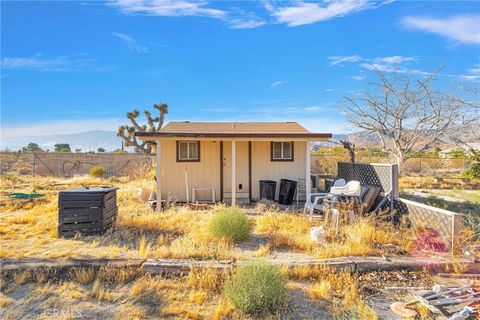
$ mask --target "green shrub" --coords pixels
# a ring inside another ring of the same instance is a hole
[[[472,167],[464,173],[464,176],[469,178],[480,179],[480,162],[476,162],[478,163],[474,163]]]
[[[242,241],[246,239],[249,235],[251,230],[251,226],[246,215],[242,210],[237,208],[232,207],[230,208],[224,208],[214,214],[209,226],[210,231],[215,237],[220,238],[226,239],[233,242],[237,243]]]
[[[239,267],[233,276],[225,283],[225,295],[230,302],[237,308],[249,314],[265,312],[266,311],[274,311],[285,306],[288,300],[285,285],[286,281],[285,277],[277,267],[266,263],[250,263],[244,266]]]
[[[92,166],[89,170],[89,175],[95,177],[101,177],[105,172],[105,168],[103,166],[95,165],[96,166]]]
[[[108,182],[111,183],[116,183],[120,182],[120,178],[116,176],[111,176],[108,178]]]

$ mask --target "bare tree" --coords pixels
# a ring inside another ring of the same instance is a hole
[[[370,83],[370,90],[366,91],[355,97],[345,97],[346,112],[348,120],[357,127],[371,134],[376,135],[383,150],[394,157],[400,169],[413,152],[428,150],[443,138],[448,136],[456,129],[464,126],[477,118],[475,108],[472,103],[457,95],[454,89],[444,90],[434,87],[435,78],[438,72],[434,72],[419,78],[415,78],[397,72],[385,73],[375,69],[376,80]]]
[[[164,103],[154,104],[153,107],[159,111],[159,117],[153,117],[151,113],[147,110],[143,110],[147,120],[147,125],[140,126],[137,121],[137,119],[140,114],[140,112],[136,109],[130,112],[127,112],[127,117],[130,121],[132,125],[124,125],[119,127],[117,132],[117,136],[121,137],[124,141],[126,146],[131,146],[135,147],[138,152],[146,154],[151,154],[152,148],[150,144],[146,142],[141,143],[137,140],[135,136],[135,132],[151,132],[160,131],[163,126],[164,122],[165,114],[168,114],[168,105]]]
[[[469,106],[472,108],[463,116],[465,125],[457,126],[450,131],[449,139],[452,141],[460,148],[466,152],[466,155],[472,158],[478,158],[480,152],[478,149],[478,142],[480,142],[480,88],[478,85],[471,82],[461,83],[458,90],[470,99]]]

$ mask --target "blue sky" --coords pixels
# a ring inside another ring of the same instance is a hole
[[[1,117],[2,135],[7,136],[73,133],[97,129],[114,130],[122,123],[126,112],[134,108],[150,108],[153,103],[166,102],[171,106],[167,120],[240,121],[299,121],[312,131],[341,133],[352,130],[339,110],[339,100],[367,88],[372,65],[387,72],[395,69],[403,73],[419,76],[443,64],[445,68],[439,82],[441,86],[463,81],[478,86],[480,79],[480,2],[387,1],[375,2],[364,0],[321,1],[313,2],[259,1],[255,2],[118,0],[109,2],[41,1],[1,1]]]

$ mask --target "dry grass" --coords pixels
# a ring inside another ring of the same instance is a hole
[[[287,248],[293,250],[305,252],[311,252],[313,243],[311,242],[309,231],[312,224],[307,217],[284,213],[270,212],[257,217],[256,222],[255,232],[266,236],[269,238],[271,248]]]
[[[466,183],[459,179],[451,178],[450,179],[443,174],[439,174],[440,177],[445,178],[441,181],[437,181],[434,176],[405,176],[400,178],[399,183],[400,190],[405,189],[452,189],[457,188],[464,189],[475,189],[474,186],[478,186],[480,183],[480,179],[471,179],[470,183]]]
[[[154,212],[136,198],[140,187],[152,187],[152,183],[145,180],[130,180],[122,178],[114,184],[119,187],[117,199],[119,210],[116,230],[101,237],[88,237],[76,239],[65,239],[57,238],[57,194],[59,190],[86,185],[108,185],[110,181],[98,178],[84,177],[68,179],[41,177],[23,177],[19,179],[7,179],[8,183],[0,189],[2,195],[15,191],[29,192],[32,188],[40,188],[46,196],[43,202],[28,202],[26,207],[18,211],[17,202],[5,199],[4,207],[5,211],[0,220],[0,258],[25,258],[29,257],[48,258],[119,258],[185,258],[208,259],[242,259],[242,253],[226,240],[213,237],[207,228],[214,213],[225,208],[220,206],[208,211],[192,211],[185,207],[172,208],[162,213]],[[312,243],[309,233],[310,227],[315,226],[307,217],[275,211],[267,211],[262,214],[250,217],[255,233],[266,236],[270,241],[257,249],[253,256],[266,257],[279,248],[310,254],[316,257],[327,258],[348,255],[380,254],[372,243],[395,243],[407,248],[406,243],[398,243],[398,232],[390,228],[388,224],[382,225],[372,220],[362,220],[355,224],[345,226],[340,232],[346,236],[335,239],[331,238],[329,243],[322,245]]]
[[[139,203],[137,196],[139,188],[148,186],[152,183],[142,180],[131,180],[121,179],[115,184],[120,188],[117,193],[117,200],[119,211],[116,230],[101,237],[89,237],[77,239],[57,239],[57,194],[59,190],[87,185],[109,185],[109,181],[98,178],[84,177],[68,179],[41,177],[25,177],[21,179],[8,179],[8,183],[0,188],[0,199],[3,203],[0,225],[0,258],[24,258],[28,257],[51,258],[89,257],[96,258],[115,258],[119,257],[132,258],[146,257],[195,258],[211,258],[228,259],[234,257],[231,245],[225,241],[215,239],[208,233],[207,226],[213,212],[190,211],[186,208],[175,208],[160,214],[149,209],[145,204]],[[31,192],[32,185],[41,186],[45,197],[40,200],[24,203],[20,201],[6,198],[7,194],[13,192]]]
[[[23,272],[8,278],[0,296],[0,305],[2,309],[2,319],[17,319],[20,314],[27,318],[49,318],[47,314],[43,314],[45,310],[63,312],[66,318],[79,310],[83,318],[140,319],[153,318],[172,318],[211,319],[218,315],[228,315],[234,312],[230,306],[220,299],[223,286],[223,282],[229,272],[210,269],[200,270],[193,270],[189,277],[167,278],[145,274],[138,270],[112,268],[107,266],[97,271],[90,269],[77,269],[61,277],[50,278],[47,282],[36,282],[32,272]]]
[[[298,267],[282,270],[290,279],[299,280],[309,280],[308,284],[304,289],[307,296],[314,301],[321,301],[330,303],[332,315],[336,318],[343,319],[377,319],[375,312],[364,302],[359,290],[359,283],[358,276],[347,270],[343,271],[335,271],[325,266],[317,266],[313,267]],[[357,316],[355,317],[344,317],[350,314]]]
[[[173,208],[161,213],[152,211],[137,199],[137,190],[142,187],[152,187],[149,181],[121,179],[114,184],[120,188],[117,193],[119,213],[116,230],[99,237],[87,237],[75,239],[57,239],[57,194],[59,190],[86,185],[109,185],[108,180],[86,177],[70,179],[35,177],[24,177],[20,179],[10,179],[0,187],[0,201],[3,201],[0,217],[0,258],[124,258],[158,258],[243,259],[241,249],[224,240],[213,237],[208,230],[209,220],[222,205],[208,211],[192,211],[185,207]],[[32,305],[42,308],[54,306],[67,309],[72,306],[77,306],[120,319],[165,318],[246,318],[247,316],[234,309],[222,296],[223,283],[231,271],[210,269],[193,269],[189,276],[173,279],[145,275],[139,270],[130,268],[116,269],[106,266],[97,271],[90,269],[73,270],[65,279],[52,281],[55,277],[48,270],[15,274],[5,286],[1,285],[4,295],[0,296],[0,305],[5,305],[7,309],[5,320]],[[344,224],[337,239],[330,235],[326,244],[319,244],[311,242],[309,228],[318,225],[307,218],[296,214],[268,211],[261,215],[249,216],[255,233],[267,237],[269,242],[253,250],[253,256],[268,258],[277,249],[282,248],[323,258],[350,255],[383,254],[374,243],[392,243],[408,249],[409,241],[404,230],[396,230],[373,219],[363,218],[351,225]],[[288,277],[307,281],[306,294],[314,300],[329,300],[339,311],[352,310],[368,319],[370,310],[363,303],[358,291],[358,278],[344,273],[335,275],[331,271],[318,268],[288,270]],[[32,188],[39,189],[46,195],[43,201],[21,203],[5,199],[5,194],[12,192],[31,192]],[[11,293],[27,287],[24,298],[11,302]]]
[[[232,269],[200,268],[195,267],[190,270],[188,277],[188,284],[191,288],[203,290],[208,293],[220,293],[223,287],[223,285],[228,276],[230,276]]]
[[[90,268],[80,268],[74,270],[70,272],[70,278],[81,284],[88,284],[93,282],[97,276],[96,271]]]
[[[412,231],[406,228],[393,228],[390,223],[382,221],[378,216],[372,217],[367,216],[359,219],[354,223],[350,224],[346,222],[340,224],[339,235],[335,237],[333,228],[330,225],[328,236],[328,242],[321,244],[316,244],[311,241],[309,230],[314,224],[306,217],[293,214],[281,213],[268,213],[257,218],[255,231],[260,234],[267,236],[269,240],[268,244],[258,250],[256,256],[264,256],[266,252],[276,248],[286,248],[295,251],[311,254],[318,258],[329,258],[345,256],[353,256],[380,255],[385,253],[380,250],[378,245],[387,244],[394,244],[407,251],[411,247],[411,242],[414,237]]]
[[[13,299],[10,298],[6,296],[2,293],[0,293],[0,306],[1,308],[5,308],[13,304],[14,303]]]
[[[80,310],[83,318],[141,319],[150,318],[213,319],[251,319],[249,316],[235,309],[225,299],[222,294],[224,281],[230,276],[231,270],[206,269],[194,268],[188,276],[175,278],[167,278],[145,274],[138,270],[127,268],[119,269],[106,266],[97,271],[90,269],[77,269],[62,277],[51,278],[51,274],[46,270],[49,281],[39,283],[33,273],[23,273],[17,277],[23,284],[15,284],[13,276],[5,286],[11,290],[2,289],[3,293],[0,297],[0,307],[4,308],[2,316],[6,319],[16,319],[20,313],[27,318],[42,318],[45,309],[59,309],[69,315]],[[318,308],[328,307],[332,315],[342,318],[346,315],[354,315],[359,319],[376,319],[371,309],[364,303],[360,278],[345,271],[336,272],[326,267],[299,267],[282,271],[292,281],[299,281],[303,284],[294,288],[291,284],[287,286],[290,290],[302,290]],[[287,315],[282,313],[262,315],[269,319],[294,318],[299,315],[289,315],[287,309]],[[376,279],[377,275],[371,274],[372,279]]]
[[[328,258],[344,256],[354,256],[381,255],[386,253],[380,249],[381,245],[388,244],[396,245],[401,249],[408,251],[415,236],[412,230],[405,228],[394,228],[389,223],[383,222],[378,222],[378,217],[363,217],[354,223],[342,225],[339,231],[338,240],[327,243],[315,250],[315,256],[322,258]]]

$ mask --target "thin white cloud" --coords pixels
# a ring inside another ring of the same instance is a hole
[[[480,80],[480,64],[475,64],[473,68],[469,68],[466,75],[462,75],[459,77],[463,80],[470,81],[476,81]]]
[[[324,90],[327,92],[333,92],[337,90],[332,88],[328,88]]]
[[[403,73],[407,72],[419,74],[426,74],[423,71],[415,69],[405,67],[405,64],[409,62],[416,61],[418,57],[410,56],[398,56],[400,55],[382,57],[368,58],[364,58],[358,55],[352,55],[348,56],[333,56],[327,57],[330,61],[329,65],[332,66],[339,65],[343,65],[347,63],[359,63],[360,68],[366,69],[372,71],[377,70],[383,72],[396,72]],[[349,77],[355,80],[364,80],[365,76],[361,75],[357,75]]]
[[[475,81],[480,80],[480,75],[463,75],[459,77],[463,80],[471,81]]]
[[[362,60],[362,58],[360,56],[356,55],[351,55],[349,56],[332,56],[328,57],[331,66],[342,64],[348,62],[357,62]]]
[[[115,0],[110,4],[120,9],[122,12],[132,14],[142,14],[160,16],[168,16],[172,17],[187,16],[202,16],[220,19],[224,18],[226,16],[226,12],[222,10],[206,7],[208,3],[205,1],[170,0],[169,0]]]
[[[398,56],[400,55],[381,57],[369,58],[365,58],[358,55],[352,55],[348,56],[331,56],[327,59],[330,60],[329,65],[332,66],[338,65],[342,66],[347,63],[358,63],[358,66],[362,68],[370,71],[393,72],[405,73],[408,72],[418,74],[425,74],[427,73],[417,69],[409,68],[405,67],[405,64],[409,62],[416,61],[418,57],[410,56]],[[359,81],[367,79],[364,75],[360,74],[360,75],[349,76],[351,79]]]
[[[336,1],[331,1],[315,2],[315,3],[299,1],[290,6],[286,6],[276,7],[269,3],[264,7],[276,18],[279,23],[284,23],[291,27],[299,26],[313,23],[347,15],[353,13],[377,7],[388,2],[378,2],[366,0],[340,0]]]
[[[65,134],[81,133],[82,132],[94,130],[114,131],[121,125],[125,123],[125,119],[121,118],[109,118],[105,119],[96,119],[62,120],[45,122],[25,123],[21,123],[19,124],[6,126],[2,123],[1,132],[2,137],[40,136],[44,135]]]
[[[480,66],[476,68],[474,68],[468,69],[469,74],[470,73],[473,73],[480,74]]]
[[[362,75],[356,75],[348,77],[350,78],[357,81],[362,81],[366,79],[366,76]]]
[[[229,9],[228,14],[225,18],[229,27],[233,29],[251,29],[259,27],[264,25],[267,23],[266,20],[258,16],[255,12],[246,10],[241,8],[234,7]]]
[[[271,89],[274,89],[280,86],[285,84],[286,82],[287,81],[279,80],[278,81],[274,81],[270,86]]]
[[[79,71],[86,67],[90,67],[95,63],[95,59],[83,58],[78,58],[78,56],[61,56],[53,58],[44,58],[39,54],[29,57],[20,57],[2,58],[1,63],[2,69],[23,70],[58,72]]]
[[[398,66],[399,65],[384,63],[363,63],[359,65],[361,66],[361,67],[371,71],[390,72],[394,72],[405,73],[407,70]]]
[[[376,63],[397,64],[401,64],[402,63],[416,60],[416,57],[412,57],[396,56],[391,56],[387,57],[378,57],[373,59],[373,62]]]
[[[264,19],[259,17],[254,13],[238,8],[231,8],[227,11],[208,7],[209,2],[205,1],[179,0],[115,0],[108,4],[116,7],[122,12],[128,14],[140,14],[158,16],[176,17],[195,16],[207,17],[217,19],[224,21],[229,28],[236,29],[253,29],[264,25],[267,23]]]
[[[439,35],[461,43],[472,44],[480,44],[480,15],[458,15],[445,18],[435,18],[423,16],[407,16],[402,19],[402,25],[407,28],[418,30]]]
[[[127,45],[128,49],[132,51],[136,51],[138,53],[148,53],[148,48],[137,43],[137,41],[133,38],[123,33],[116,32],[112,32],[112,35],[119,39],[126,45]]]
[[[266,23],[265,21],[261,19],[251,18],[233,18],[229,20],[229,27],[233,29],[251,29],[259,27],[265,25]]]
[[[304,109],[308,112],[317,112],[323,109],[321,108],[323,107],[317,106],[311,106],[313,107],[308,107]]]

